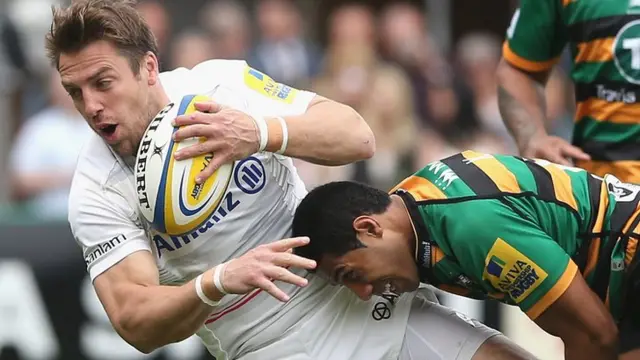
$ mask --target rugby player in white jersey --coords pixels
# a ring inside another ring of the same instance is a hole
[[[113,326],[123,339],[144,353],[197,334],[216,359],[327,359],[338,360],[417,359],[431,353],[442,359],[501,358],[519,359],[527,356],[499,333],[457,315],[452,311],[409,294],[395,300],[395,306],[379,296],[363,303],[349,291],[305,271],[316,265],[287,251],[304,243],[304,239],[289,239],[294,210],[306,191],[289,158],[295,157],[319,164],[338,165],[371,157],[375,141],[368,126],[353,109],[309,92],[297,90],[278,83],[240,61],[211,60],[189,69],[159,73],[155,38],[129,0],[79,0],[66,8],[54,10],[53,24],[46,40],[48,53],[76,107],[96,133],[81,153],[71,189],[69,219],[74,236],[83,250],[90,277]],[[190,94],[210,94],[220,87],[238,94],[263,116],[268,125],[268,141],[263,145],[254,117],[211,101],[200,105],[197,115],[177,117],[175,123],[187,126],[176,132],[177,141],[196,135],[208,138],[204,145],[184,150],[181,158],[212,152],[217,154],[202,176],[210,176],[218,165],[235,161],[234,172],[252,171],[251,180],[234,175],[221,206],[204,229],[175,239],[150,230],[138,215],[135,180],[131,169],[137,148],[148,123],[164,108]],[[439,330],[431,334],[421,333],[420,322],[412,329],[410,319],[425,319]],[[219,269],[220,283],[214,283],[215,269]],[[284,155],[275,155],[286,142]]]

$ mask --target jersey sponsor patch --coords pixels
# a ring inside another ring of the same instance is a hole
[[[259,71],[247,66],[244,73],[244,82],[247,87],[269,98],[289,104],[291,104],[295,98],[296,94],[298,90],[289,86],[277,82],[267,75]]]
[[[126,235],[120,234],[116,236],[105,242],[89,248],[87,253],[85,257],[85,263],[88,267],[97,260],[114,249],[118,247],[127,240]]]
[[[547,278],[548,274],[534,262],[500,238],[498,237],[485,260],[485,269],[483,274],[483,278],[488,280],[496,289],[508,294],[516,303],[520,303]]]
[[[640,20],[635,20],[628,23],[620,29],[615,38],[612,51],[615,65],[617,69],[624,78],[631,83],[636,84],[640,84]]]

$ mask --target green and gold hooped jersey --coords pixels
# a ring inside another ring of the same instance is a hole
[[[611,176],[602,179],[581,169],[561,166],[542,160],[532,160],[503,155],[492,155],[467,151],[430,164],[406,179],[390,192],[403,197],[408,206],[418,240],[417,259],[422,280],[447,291],[478,299],[489,297],[520,307],[533,320],[562,295],[578,271],[583,275],[590,286],[609,307],[614,317],[620,313],[623,270],[634,254],[637,240],[620,237],[621,233],[638,233],[637,224],[629,220],[637,217],[640,198],[640,186],[623,183]]]
[[[627,182],[640,182],[640,69],[640,0],[520,0],[520,7],[515,13],[506,34],[507,39],[503,47],[504,58],[514,66],[530,72],[548,70],[556,63],[564,47],[568,45],[573,61],[571,76],[575,84],[576,108],[573,143],[592,156],[592,161],[579,161],[577,165],[600,176],[610,173]]]

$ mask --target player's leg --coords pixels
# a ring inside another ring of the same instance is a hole
[[[441,360],[514,360],[535,359],[535,357],[511,341],[499,332],[444,306],[426,300],[419,292],[413,302],[400,355],[399,360],[420,360],[424,359]],[[431,291],[427,289],[421,289],[420,293],[424,290]]]
[[[536,359],[536,357],[519,346],[502,334],[499,334],[488,339],[480,346],[471,359],[476,360],[527,360]],[[462,357],[458,359],[467,359]]]

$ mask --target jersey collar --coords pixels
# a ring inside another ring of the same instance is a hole
[[[418,268],[421,281],[427,281],[433,284],[432,277],[432,260],[432,252],[433,242],[430,236],[427,228],[419,210],[418,205],[413,196],[408,192],[402,189],[400,189],[394,192],[394,194],[400,196],[405,205],[413,227],[416,241],[416,253],[414,259]]]

